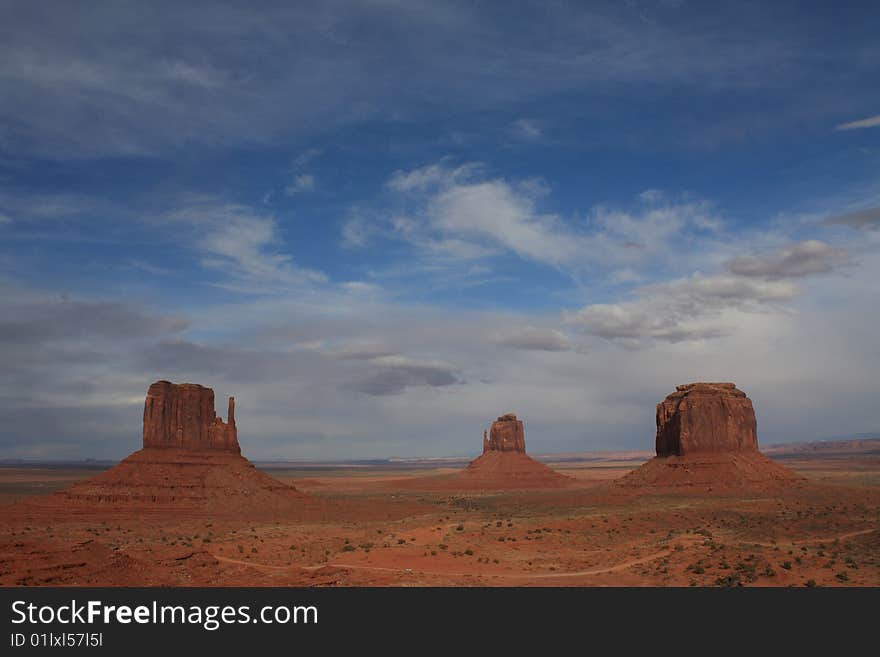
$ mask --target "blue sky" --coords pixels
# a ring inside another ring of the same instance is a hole
[[[139,446],[143,395],[152,380],[196,381],[237,397],[243,449],[252,457],[302,459],[460,455],[478,452],[483,427],[495,416],[512,410],[524,418],[531,452],[651,448],[655,405],[677,384],[693,380],[734,380],[755,400],[762,444],[876,431],[880,253],[880,12],[869,4],[633,2],[593,3],[374,2],[236,3],[0,3],[0,326],[0,457],[121,457]]]

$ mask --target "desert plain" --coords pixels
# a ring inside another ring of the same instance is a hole
[[[0,584],[6,586],[205,586],[880,586],[880,439],[817,444],[797,444],[765,450],[770,456],[805,479],[797,485],[770,491],[676,490],[643,492],[618,488],[613,483],[648,459],[652,452],[547,455],[540,459],[571,480],[562,488],[514,490],[455,490],[455,475],[468,460],[391,462],[368,464],[260,464],[261,469],[279,481],[295,485],[303,498],[282,513],[247,513],[143,507],[133,508],[49,504],[54,493],[91,477],[111,464],[7,465],[0,470]]]

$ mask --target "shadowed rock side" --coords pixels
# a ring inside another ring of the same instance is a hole
[[[753,488],[757,490],[768,487],[787,486],[803,478],[761,454],[758,449],[756,419],[751,400],[732,383],[711,383],[699,382],[679,386],[656,407],[656,457],[617,481],[616,485],[626,488],[698,488],[707,490],[733,488]]]
[[[196,384],[176,384],[166,381],[157,381],[150,386],[146,398],[144,410],[143,443],[144,448],[181,448],[191,450],[219,450],[240,453],[234,416],[235,404],[234,397],[229,397],[228,424],[216,415],[213,389]]]
[[[178,509],[208,510],[220,513],[273,512],[301,501],[306,495],[258,470],[240,453],[234,416],[234,399],[230,397],[228,423],[224,423],[215,413],[213,389],[194,384],[175,384],[160,380],[149,387],[145,403],[143,447],[111,469],[51,497],[53,502],[61,501],[69,505],[123,505],[149,508],[166,506]]]

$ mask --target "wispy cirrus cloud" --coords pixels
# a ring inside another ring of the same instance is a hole
[[[871,128],[880,126],[880,115],[870,117],[836,125],[834,129],[840,131]]]
[[[295,176],[290,184],[285,189],[285,193],[290,196],[291,196],[314,190],[316,185],[315,178],[312,174],[300,174]]]
[[[522,118],[510,124],[509,129],[510,133],[515,137],[524,141],[533,142],[541,140],[544,136],[544,130],[540,123],[534,119]]]
[[[496,333],[494,339],[497,344],[509,348],[528,351],[545,351],[549,352],[566,351],[573,349],[572,341],[564,333],[557,329],[544,327],[524,326],[509,328]]]
[[[514,180],[491,176],[486,167],[478,163],[455,165],[446,160],[409,170],[396,171],[385,184],[392,194],[387,208],[366,212],[358,207],[342,230],[343,244],[350,247],[363,247],[378,236],[406,242],[422,251],[462,259],[485,259],[511,253],[523,260],[571,272],[587,270],[598,271],[624,267],[636,262],[670,260],[671,245],[704,241],[721,230],[724,224],[714,213],[711,205],[696,198],[672,199],[654,190],[640,197],[640,206],[633,212],[605,206],[590,208],[581,216],[566,216],[542,210],[542,205],[551,191],[544,181],[533,179]]]
[[[190,243],[195,250],[202,253],[201,263],[205,267],[226,274],[225,284],[236,286],[241,285],[255,290],[272,291],[283,291],[297,285],[326,282],[326,276],[321,272],[297,266],[283,244],[278,232],[278,222],[272,214],[259,212],[248,206],[211,199],[199,199],[183,204],[166,215],[169,220],[191,226]]]

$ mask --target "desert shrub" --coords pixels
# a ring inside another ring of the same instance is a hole
[[[716,580],[716,585],[726,587],[733,587],[741,585],[741,580],[739,574],[733,573],[722,577],[718,577]]]
[[[399,538],[397,542],[399,545],[404,544],[406,543],[406,539],[402,538]]]
[[[343,545],[342,550],[344,552],[350,552],[355,551],[355,547],[349,543],[347,543]]]
[[[792,566],[791,562],[789,561],[784,561],[781,565],[782,568],[787,570],[791,570]]]
[[[843,572],[838,573],[837,572],[836,577],[839,581],[844,582],[848,581],[849,579],[847,572],[843,571]]]
[[[813,588],[817,587],[817,582],[813,579],[811,579],[806,582],[805,582],[804,586],[808,588]]]
[[[466,549],[463,553],[469,556],[472,556],[474,553],[472,549]]]

